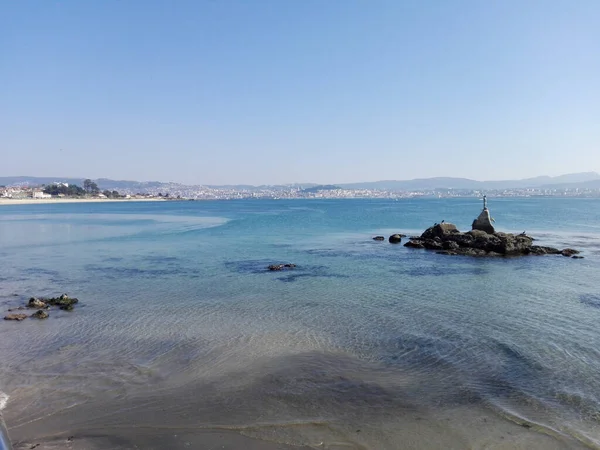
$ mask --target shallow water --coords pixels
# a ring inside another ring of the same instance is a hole
[[[575,260],[558,256],[497,259],[450,257],[370,240],[372,235],[399,232],[412,235],[443,219],[467,230],[482,205],[471,199],[415,200],[261,201],[25,205],[0,207],[0,305],[5,309],[23,304],[29,296],[55,295],[66,292],[82,300],[74,312],[52,311],[48,321],[0,322],[0,390],[10,396],[4,413],[11,436],[19,441],[53,435],[70,429],[87,430],[128,425],[182,427],[186,430],[220,428],[271,441],[334,448],[434,448],[438,438],[441,448],[463,448],[483,434],[496,443],[501,436],[482,432],[478,417],[507,418],[529,426],[510,443],[531,447],[525,430],[562,437],[562,444],[600,446],[600,201],[579,199],[494,199],[489,205],[499,230],[532,234],[540,245],[581,248],[586,259]],[[292,272],[266,272],[267,264],[292,261],[298,265]],[[496,420],[493,430],[504,430],[503,418]],[[542,437],[538,448],[549,448]]]

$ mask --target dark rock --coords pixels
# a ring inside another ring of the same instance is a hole
[[[295,264],[287,263],[283,265],[285,266],[283,267],[288,268],[295,268],[296,266]]]
[[[33,318],[41,319],[45,319],[49,317],[49,315],[46,311],[40,310],[39,310],[30,316],[30,317]]]
[[[44,308],[47,306],[46,303],[34,297],[31,297],[29,301],[27,307],[32,308],[37,308],[39,309]]]
[[[442,247],[446,250],[451,250],[449,251],[457,250],[461,247],[460,246],[457,242],[453,241],[446,241],[442,243]]]
[[[62,310],[70,311],[74,310],[74,308],[73,304],[66,304],[68,305],[63,305],[58,308]]]
[[[385,237],[383,236],[376,236],[372,238],[373,240],[380,241],[384,241],[385,239]]]
[[[412,248],[416,248],[421,249],[425,248],[423,244],[423,241],[411,238],[411,240],[405,243],[404,246],[405,247]]]
[[[27,318],[27,315],[25,314],[7,314],[4,318],[4,320],[10,320],[21,321]]]
[[[443,250],[443,248],[442,241],[438,238],[434,239],[424,239],[423,244],[424,248],[431,250]]]
[[[390,236],[389,239],[388,239],[390,243],[400,243],[402,238],[400,234],[394,234]]]
[[[571,257],[574,259],[584,259],[584,258],[583,256],[575,255]]]
[[[571,257],[580,253],[579,251],[571,248],[566,248],[561,251],[561,254],[566,257]]]

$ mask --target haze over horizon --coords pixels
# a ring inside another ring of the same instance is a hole
[[[155,1],[83,3],[72,0],[52,2],[5,2],[0,8],[0,35],[2,103],[0,110],[0,176],[83,175],[92,178],[169,181],[209,185],[238,184],[341,183],[438,177],[462,177],[477,180],[506,180],[600,170],[600,27],[600,3],[595,1],[499,2],[495,4],[467,1],[415,4],[384,0],[375,3],[302,1],[208,2],[181,1],[173,5]]]

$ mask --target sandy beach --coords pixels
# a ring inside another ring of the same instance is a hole
[[[75,203],[94,203],[117,202],[144,202],[167,201],[166,199],[154,198],[140,199],[136,198],[126,199],[117,199],[81,198],[63,198],[41,199],[28,198],[22,199],[0,198],[0,205],[16,205],[39,204]]]

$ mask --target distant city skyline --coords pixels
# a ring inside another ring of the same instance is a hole
[[[332,184],[451,176],[486,181],[600,171],[600,59],[598,55],[600,3],[594,0],[529,2],[434,1],[420,4],[390,0],[369,3],[313,0],[282,2],[272,0],[213,2],[106,1],[90,3],[70,0],[54,2],[5,2],[0,8],[0,35],[2,103],[0,110],[0,176],[78,176],[124,180],[170,181],[192,185],[323,183]]]

